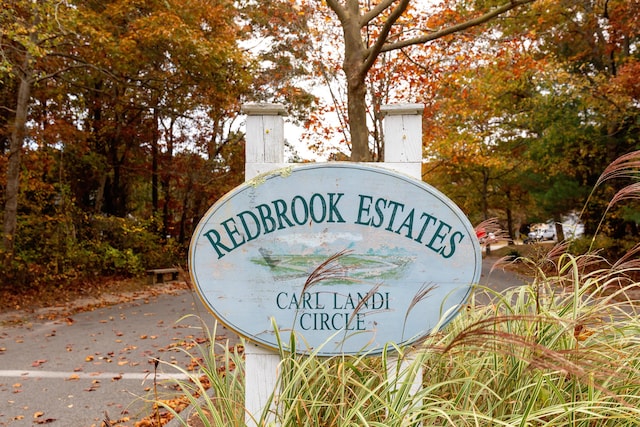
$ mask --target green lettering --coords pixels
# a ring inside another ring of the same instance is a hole
[[[307,292],[303,292],[302,299],[302,307],[303,309],[307,308],[309,309],[313,309],[312,305],[311,304],[311,297],[312,297],[311,293]]]
[[[218,255],[218,259],[222,258],[225,254],[221,250],[221,249],[226,252],[230,252],[232,249],[220,243],[221,237],[219,233],[213,229],[208,231],[208,232],[204,234],[207,238],[211,244]]]
[[[309,208],[305,199],[301,196],[295,196],[291,203],[291,212],[294,222],[299,225],[303,225],[307,223],[309,216]],[[299,217],[298,213],[298,209],[296,207],[296,201],[299,201],[302,207],[303,211],[303,216]]]
[[[299,322],[302,330],[307,330],[311,329],[311,326],[306,325],[305,320],[312,317],[312,313],[302,313],[300,316],[300,320]]]
[[[440,253],[443,251],[443,247],[433,247],[436,240],[440,243],[442,243],[447,234],[451,231],[451,226],[447,224],[440,220],[440,224],[437,229],[429,243],[426,246],[438,253]],[[447,228],[447,230],[443,235],[442,232],[443,228]]]
[[[334,222],[344,223],[345,221],[339,211],[337,205],[344,193],[329,193],[329,218],[327,222],[331,223]],[[337,219],[338,220],[334,220],[334,214]],[[334,200],[334,196],[338,197]]]
[[[281,230],[287,227],[283,224],[283,220],[289,227],[294,227],[293,222],[286,216],[287,210],[287,206],[285,201],[281,199],[276,200],[272,201],[276,212],[276,216],[278,221],[278,229]]]
[[[277,294],[276,299],[276,304],[278,308],[282,310],[287,308],[286,305],[282,305],[280,301],[280,297],[283,296],[281,297],[287,298],[287,293],[285,292],[281,292]]]
[[[338,301],[337,299],[338,295],[337,293],[333,293],[333,309],[340,309],[344,308],[342,306],[338,307]]]
[[[449,252],[447,253],[444,252],[444,247],[440,254],[445,258],[450,258],[455,253],[456,247],[456,243],[461,243],[464,238],[464,234],[458,231],[456,231],[451,235],[449,240],[450,244],[449,248]]]
[[[238,218],[239,218],[241,222],[246,236],[248,241],[252,241],[260,235],[261,231],[259,220],[256,215],[249,211],[243,211],[238,214]],[[254,226],[252,231],[245,219],[245,216],[249,216],[252,219]]]
[[[276,230],[276,221],[272,218],[271,208],[265,204],[261,204],[255,207],[258,210],[261,220],[264,232],[264,234],[268,234]]]
[[[341,325],[339,321],[337,327],[336,325],[336,318],[340,318],[338,319],[340,322],[342,316],[341,313],[335,313],[331,318],[331,325],[333,330],[337,330],[341,329]],[[345,320],[345,324],[346,326],[346,322]],[[345,315],[348,316],[348,315],[349,314]]]
[[[426,219],[417,238],[413,240],[419,243],[422,243],[422,239],[427,228],[430,222],[437,223],[436,218],[428,214],[424,213],[420,216],[420,220],[426,217]]]
[[[326,202],[321,194],[316,193],[311,196],[309,203],[309,210],[311,217],[312,221],[316,223],[320,223],[324,222],[327,213],[327,209]],[[321,216],[316,217],[316,201],[320,200],[319,201],[321,210]]]
[[[386,228],[387,231],[392,231],[392,229],[396,214],[398,207],[400,207],[400,211],[402,211],[405,205],[394,201],[390,201],[388,202],[387,207],[393,206],[393,210],[389,222],[388,226]]]
[[[327,313],[321,312],[323,313],[315,313],[315,317],[314,315],[316,321],[314,325],[316,330],[320,329],[321,330],[331,330],[331,329],[328,323],[329,321],[329,314]],[[318,323],[317,325],[318,317],[320,317],[319,322],[320,320],[320,328],[318,328]]]
[[[396,230],[395,231],[396,234],[401,234],[400,232],[403,228],[407,227],[407,232],[405,236],[405,237],[410,238],[412,238],[413,229],[413,225],[415,209],[412,209],[409,214],[405,219],[400,227]]]
[[[370,206],[372,201],[372,197],[363,195],[359,195],[360,199],[358,213],[357,218],[354,224],[365,225],[369,225],[372,219],[369,219],[365,222],[362,216],[363,213],[369,214]],[[369,202],[368,205],[365,207],[364,203],[367,198]]]
[[[345,301],[344,306],[341,308],[347,309],[345,308],[355,309],[355,304],[352,297],[351,293],[349,293],[346,298]]]
[[[379,228],[382,224],[384,219],[384,215],[383,210],[387,206],[386,201],[387,203],[386,199],[380,198],[376,200],[375,206],[375,210],[378,216],[378,220],[377,221],[371,220],[371,225],[374,227]]]
[[[364,314],[362,313],[356,313],[356,330],[362,331],[366,330],[364,323],[365,319],[364,318]]]
[[[364,326],[364,313],[355,313],[355,320],[356,318],[355,324],[356,322],[355,327],[350,327],[350,325],[353,321],[353,317],[349,317],[351,316],[348,314],[344,314],[345,318],[346,328],[348,330],[357,330],[362,331],[366,330]]]
[[[245,243],[245,237],[238,231],[237,227],[233,218],[229,218],[221,223],[227,233],[229,238],[233,244],[233,248],[230,250],[233,250]],[[240,241],[236,241],[236,235],[243,239]],[[232,228],[230,228],[229,224],[232,224]]]

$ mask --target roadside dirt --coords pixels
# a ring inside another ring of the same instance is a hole
[[[77,312],[89,311],[102,307],[164,294],[176,293],[189,288],[186,282],[180,281],[151,285],[144,278],[128,279],[114,279],[110,278],[85,283],[41,289],[35,288],[18,291],[0,290],[0,325],[17,324],[28,322],[47,320],[53,320],[68,317]]]

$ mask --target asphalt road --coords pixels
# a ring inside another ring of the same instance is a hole
[[[7,326],[0,328],[0,426],[29,426],[46,425],[70,427],[100,426],[107,413],[111,420],[127,419],[136,420],[149,413],[149,405],[144,399],[153,396],[154,376],[159,380],[179,373],[165,362],[186,367],[192,362],[181,347],[205,337],[199,318],[207,320],[209,327],[213,327],[213,319],[202,306],[195,294],[183,289],[174,293],[148,297],[76,314],[54,321],[28,323],[16,326]],[[158,393],[163,396],[172,391],[160,385]],[[155,371],[154,357],[162,361]],[[193,314],[200,317],[191,316],[178,322],[182,317]],[[132,420],[123,424],[134,425]]]
[[[187,368],[192,360],[179,348],[205,337],[200,319],[205,319],[209,327],[213,327],[213,318],[202,305],[195,293],[183,289],[172,293],[141,297],[131,301],[76,314],[53,321],[42,321],[2,327],[0,331],[0,426],[20,427],[46,425],[66,427],[80,427],[101,426],[106,413],[112,421],[123,420],[122,425],[133,426],[134,421],[150,413],[150,404],[144,399],[153,397],[154,376],[159,380],[179,373],[165,362]],[[499,290],[524,283],[511,273],[500,270],[490,272],[494,259],[484,259],[481,284]],[[234,335],[219,327],[217,342],[224,343],[227,338],[236,339]],[[158,392],[161,397],[171,394],[172,390],[159,381]],[[155,375],[154,358],[162,361]],[[177,321],[187,315],[192,315],[181,321]]]

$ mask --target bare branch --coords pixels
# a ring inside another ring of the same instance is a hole
[[[535,2],[537,0],[510,0],[509,2],[497,8],[478,17],[449,27],[441,29],[429,34],[422,36],[392,43],[386,45],[381,48],[380,52],[386,52],[414,45],[426,43],[448,35],[463,31],[476,26],[481,25],[490,21],[498,16],[518,7],[527,4]]]
[[[396,0],[385,0],[383,1],[368,12],[362,15],[360,22],[361,27],[365,26],[379,15],[386,9],[392,5]],[[403,3],[406,0],[402,0]]]
[[[341,5],[339,1],[335,0],[327,0],[327,4],[331,10],[332,9],[335,12],[341,22],[344,22],[347,18],[347,12],[345,8]]]
[[[82,68],[93,69],[121,83],[123,80],[104,67],[99,66],[91,63],[78,56],[57,52],[52,52],[48,56],[62,58],[75,62],[59,70],[38,77],[37,81],[43,81],[55,77],[72,69]]]
[[[407,8],[410,0],[401,0],[397,6],[394,9],[386,20],[375,43],[367,51],[367,57],[363,64],[363,70],[367,71],[372,67],[380,53],[381,53],[391,29]]]

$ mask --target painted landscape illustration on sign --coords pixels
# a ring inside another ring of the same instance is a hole
[[[402,251],[398,249],[381,252],[376,252],[370,249],[368,254],[358,254],[348,250],[337,260],[346,277],[334,277],[325,281],[319,285],[327,285],[339,283],[352,283],[356,281],[365,282],[373,280],[380,281],[393,279],[398,280],[402,278],[409,264],[415,260],[414,256],[401,255]],[[304,255],[302,251],[295,252],[289,247],[276,247],[271,249],[259,248],[260,257],[255,257],[250,260],[255,264],[263,266],[268,269],[276,281],[295,279],[306,279],[319,266],[327,259],[327,254],[319,252]]]

